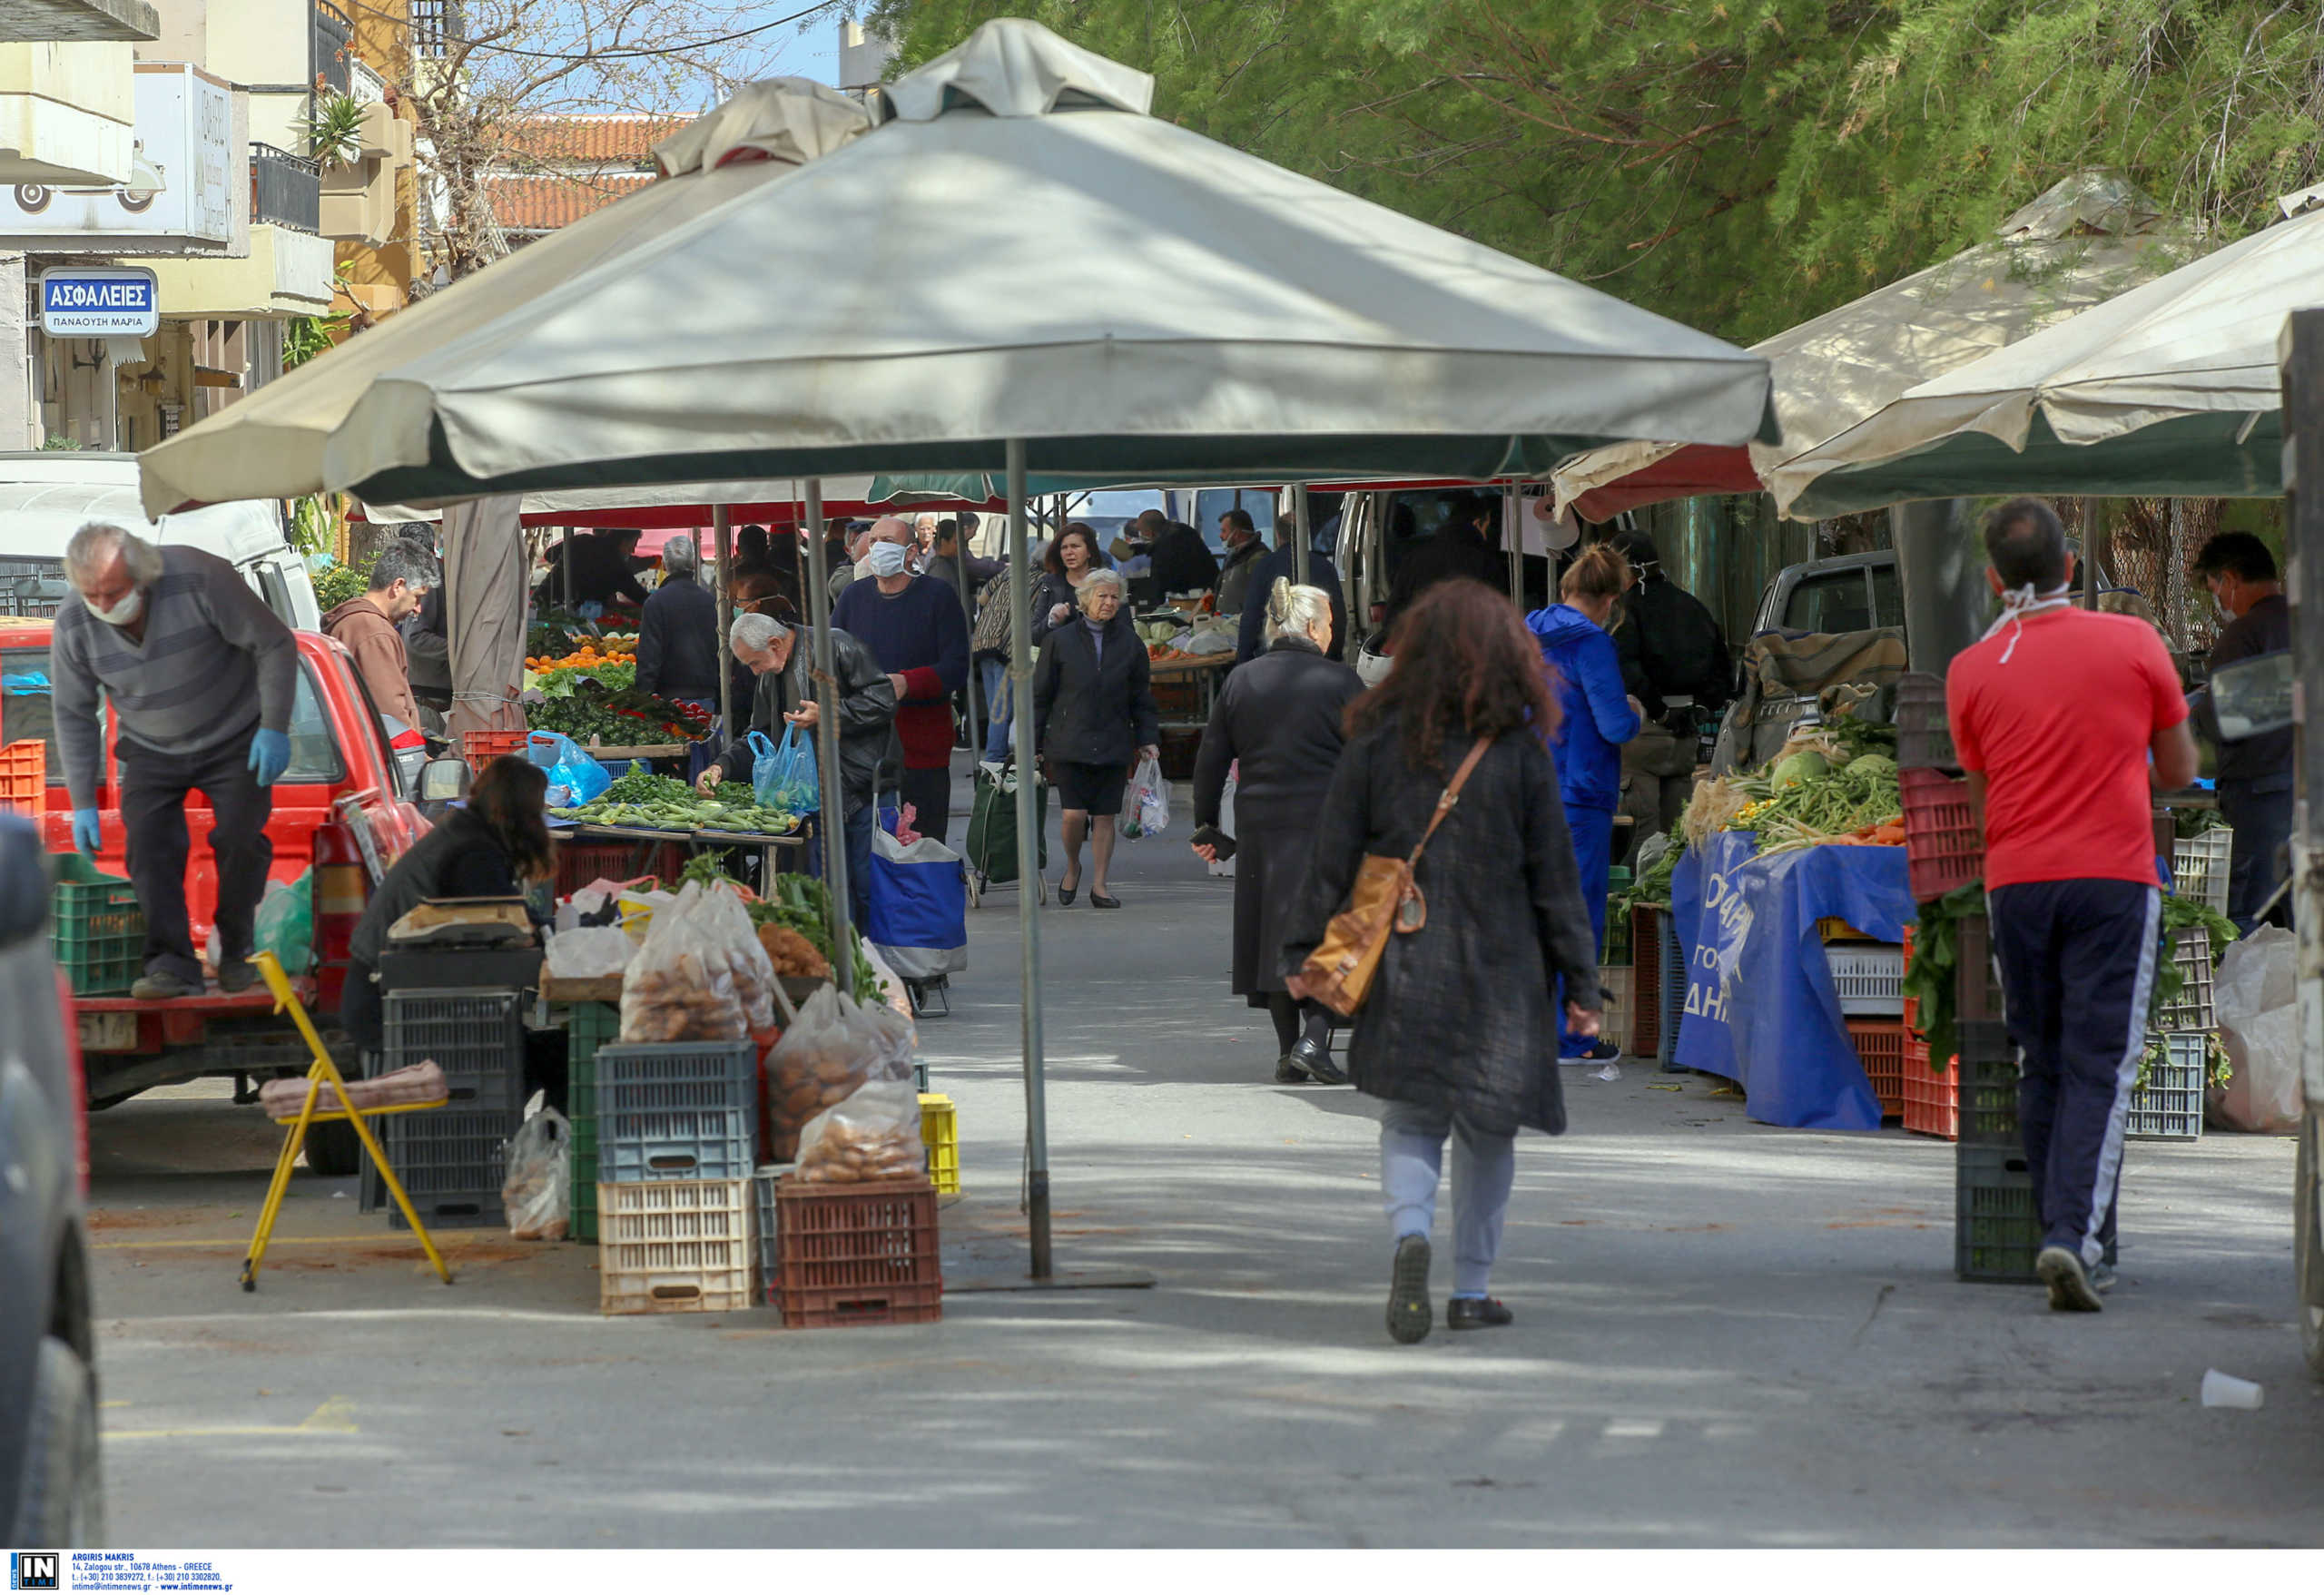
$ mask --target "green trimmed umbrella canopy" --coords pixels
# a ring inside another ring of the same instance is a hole
[[[1917,499],[2019,493],[2268,497],[2280,495],[2282,432],[2276,340],[2289,311],[2324,302],[2324,211],[2283,221],[1990,356],[1913,389],[1808,458],[1822,468],[1787,507],[1797,518],[1818,518]]]
[[[358,367],[362,391],[334,420],[309,423],[302,480],[257,469],[235,429],[271,394],[285,411],[298,397],[289,378],[144,455],[147,499],[161,506],[324,487],[413,506],[497,493],[874,472],[1000,473],[1009,439],[1023,439],[1036,477],[1284,481],[1394,473],[1479,478],[1545,472],[1561,456],[1621,438],[1738,444],[1772,428],[1764,359],[1147,114],[1152,80],[1019,19],[1000,19],[888,91],[895,119],[710,207],[405,360],[366,354],[367,332],[296,374],[315,382]],[[942,249],[897,243],[944,216]],[[609,218],[655,195],[659,182],[599,213]],[[471,279],[522,270],[528,249]]]

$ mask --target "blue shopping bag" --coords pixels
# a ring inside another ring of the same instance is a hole
[[[563,788],[566,801],[553,807],[574,807],[592,802],[611,785],[614,776],[567,736],[551,732],[534,732],[528,736],[527,754],[531,763],[547,770],[550,788]]]
[[[967,884],[960,855],[932,838],[922,837],[907,847],[883,824],[874,830],[872,856],[867,886],[868,921],[863,932],[900,978],[920,980],[966,970]]]
[[[778,808],[794,816],[814,814],[820,812],[820,777],[812,734],[788,725],[779,745],[762,732],[750,732],[747,741],[753,753],[753,784],[757,802],[763,806]]]

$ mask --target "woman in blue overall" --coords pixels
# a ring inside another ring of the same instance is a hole
[[[1610,544],[1598,544],[1585,550],[1568,569],[1561,584],[1561,603],[1526,616],[1552,673],[1562,717],[1551,744],[1593,936],[1602,948],[1614,819],[1620,800],[1621,747],[1638,734],[1641,722],[1639,704],[1626,694],[1614,643],[1605,628],[1618,598],[1632,579],[1629,563]],[[1568,1060],[1611,1060],[1620,1050],[1612,1042],[1563,1034],[1560,1056]]]

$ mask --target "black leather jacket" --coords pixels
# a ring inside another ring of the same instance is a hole
[[[834,679],[838,684],[837,724],[844,805],[850,812],[872,800],[883,784],[892,789],[901,768],[901,751],[894,731],[896,702],[893,687],[867,646],[846,631],[832,630]],[[792,656],[784,670],[758,676],[747,726],[780,744],[786,728],[783,714],[819,696],[810,681],[814,641],[810,629],[795,629]],[[728,780],[749,782],[755,760],[745,734],[728,745],[715,759]]]

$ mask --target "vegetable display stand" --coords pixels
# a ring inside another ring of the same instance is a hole
[[[1879,1103],[1882,1118],[1899,1117],[1904,1112],[1904,1076],[1906,1066],[1906,1035],[1901,1019],[1849,1018],[1845,1020],[1846,1033]]]
[[[744,1178],[602,1184],[598,1189],[603,1234],[600,1248],[600,1311],[606,1314],[731,1311],[753,1305],[753,1180]]]
[[[1982,833],[1970,803],[1966,779],[1954,779],[1934,770],[1901,770],[1899,779],[1905,817],[1909,886],[1915,902],[1933,902],[1981,878],[1984,867]]]
[[[1956,1155],[1955,1274],[1962,1281],[2021,1284],[2035,1282],[2034,1265],[2043,1235],[2035,1209],[2032,1178],[2023,1152],[2014,1148],[1963,1146]]]
[[[43,740],[28,739],[0,745],[0,811],[38,820],[44,807],[46,785],[46,745]]]
[[[2175,839],[2171,853],[2173,896],[2200,902],[2224,917],[2228,906],[2233,831],[2222,825],[2191,837]]]
[[[797,1329],[940,1322],[942,1285],[936,1188],[926,1179],[855,1185],[803,1184],[794,1175],[777,1184],[779,1276],[777,1287],[784,1326]]]
[[[2169,933],[2168,954],[2182,982],[2177,995],[2158,1009],[2156,1028],[2162,1031],[2184,1032],[2209,1031],[2216,1027],[2216,1009],[2211,931],[2207,926],[2191,926]]]
[[[1925,673],[1907,673],[1896,681],[1895,718],[1898,733],[1896,762],[1901,771],[1925,770],[1950,772],[1958,769],[1957,757],[1949,734],[1944,677]]]
[[[958,1195],[961,1189],[957,1108],[949,1095],[922,1092],[919,1096],[921,1139],[926,1155],[929,1177],[940,1195]]]
[[[525,756],[530,731],[468,730],[461,734],[462,756],[473,771],[478,773],[494,758],[506,755]]]
[[[2144,1080],[2132,1093],[2125,1120],[2125,1135],[2132,1139],[2188,1141],[2200,1139],[2203,1123],[2207,1067],[2211,1039],[2208,1033],[2150,1034],[2143,1068]]]
[[[52,898],[54,954],[77,998],[126,994],[142,973],[145,921],[130,881],[103,875],[84,855],[76,852],[54,855],[55,877]]]
[[[1602,1014],[1600,1039],[1627,1052],[1634,1010],[1632,989],[1634,972],[1630,966],[1600,966],[1598,975],[1601,996]]]

